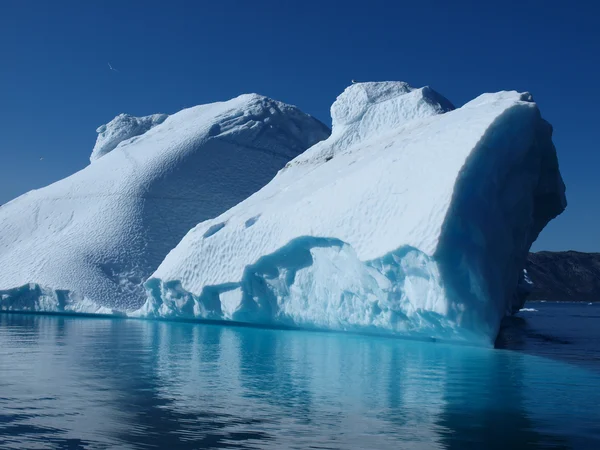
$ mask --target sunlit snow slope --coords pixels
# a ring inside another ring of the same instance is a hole
[[[458,109],[430,88],[414,89],[402,82],[354,84],[343,92],[332,107],[333,135],[294,159],[262,190],[218,217],[197,225],[171,252],[146,284],[150,299],[136,315],[196,317],[397,334],[414,337],[490,344],[495,339],[501,318],[520,303],[518,286],[530,246],[547,222],[564,210],[566,201],[549,124],[543,120],[529,93],[509,92],[482,95]]]
[[[230,101],[189,108],[171,116],[157,115],[138,118],[122,114],[98,129],[99,136],[91,158],[92,164],[71,176],[44,188],[30,192],[0,207],[0,309],[25,310],[99,312],[127,312],[141,307],[146,299],[143,283],[190,228],[202,221],[222,213],[266,184],[287,161],[329,135],[329,130],[319,122],[295,108],[257,95],[243,95]]]

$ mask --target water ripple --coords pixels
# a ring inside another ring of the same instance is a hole
[[[44,448],[69,449],[189,449],[208,448],[275,449],[349,449],[542,448],[600,448],[599,374],[555,360],[511,351],[450,346],[344,334],[228,327],[202,324],[0,314],[0,449]]]

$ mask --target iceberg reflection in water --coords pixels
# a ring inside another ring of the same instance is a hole
[[[247,448],[519,448],[600,448],[599,374],[556,361],[508,351],[442,345],[346,334],[218,326],[201,324],[14,314],[0,314],[0,448],[9,448]]]

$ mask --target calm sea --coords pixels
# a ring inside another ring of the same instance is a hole
[[[496,350],[492,350],[337,333],[280,330],[172,322],[14,314],[0,314],[0,449],[177,449],[227,448],[312,449],[527,449],[548,448],[600,449],[600,305],[536,303],[505,325]]]

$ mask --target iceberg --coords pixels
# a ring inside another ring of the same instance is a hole
[[[29,192],[0,207],[0,310],[49,311],[122,314],[139,309],[146,300],[145,281],[158,267],[166,255],[196,223],[219,215],[265,185],[287,162],[330,134],[326,126],[294,107],[250,93],[228,101],[190,108],[169,116],[162,114],[138,118],[123,114],[97,129],[98,137],[90,159],[92,163],[80,171],[47,187]]]
[[[552,126],[543,119],[530,94],[508,91],[481,95],[458,109],[429,87],[416,89],[403,82],[354,83],[342,93],[331,107],[332,135],[293,159],[265,187],[219,216],[198,224],[173,248],[147,282],[148,300],[134,315],[144,317],[187,317],[390,334],[416,338],[492,345],[502,317],[522,308],[526,282],[524,272],[529,248],[545,225],[566,208],[565,192],[552,139]]]

